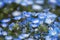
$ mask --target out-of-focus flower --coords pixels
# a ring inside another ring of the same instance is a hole
[[[34,4],[33,6],[32,4],[32,9],[38,11],[43,9],[42,6]]]
[[[6,23],[12,21],[10,20],[12,19],[9,18],[1,20],[2,23]]]
[[[40,4],[44,4],[44,0],[36,0],[35,3]]]
[[[3,2],[7,3],[5,4],[10,4],[14,2],[14,0],[3,0]]]
[[[1,26],[3,27],[7,27],[9,25],[6,23],[2,23]]]
[[[5,4],[3,1],[0,1],[0,8],[2,8]]]
[[[20,16],[21,14],[21,12],[19,11],[14,11],[13,13],[12,11],[12,16]]]
[[[12,40],[14,38],[11,36],[5,36],[5,40]]]
[[[23,34],[19,35],[19,37],[20,39],[24,39],[28,37],[29,37],[30,34]]]

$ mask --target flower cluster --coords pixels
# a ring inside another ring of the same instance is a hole
[[[53,40],[57,40],[59,36],[60,32],[60,28],[58,27],[60,27],[60,23],[55,20],[57,16],[57,15],[54,14],[48,11],[49,12],[36,12],[38,13],[34,12],[28,12],[24,11],[22,12],[18,11],[14,11],[14,13],[13,11],[11,15],[14,17],[10,18],[3,19],[0,21],[1,23],[0,32],[0,36],[5,36],[5,39],[8,40],[13,40],[11,39],[16,40],[23,40],[21,39],[28,40],[36,40],[34,39],[38,40],[41,39],[41,34],[45,34],[46,33],[47,35],[43,37],[44,39],[48,40],[49,39]],[[46,25],[48,29],[48,32],[44,32],[40,32],[39,28],[42,26],[43,26]],[[18,37],[14,38],[12,35],[8,35],[10,34],[9,31],[13,31],[13,30],[17,30],[18,31],[19,29],[20,34],[19,34],[15,31],[14,34]],[[5,28],[9,29],[5,31],[5,30],[1,28],[3,28],[7,29]],[[57,18],[60,20],[60,17]],[[14,22],[11,22],[12,21]],[[17,21],[17,22],[16,23],[16,21]],[[14,29],[15,28],[17,29]],[[37,32],[38,32],[38,33],[37,34]],[[47,39],[47,37],[48,37],[48,38]]]
[[[2,18],[4,17],[2,17],[0,21],[0,40],[60,40],[60,16],[56,15],[55,13],[50,11],[51,7],[53,10],[51,11],[54,11],[56,7],[56,6],[60,7],[60,1],[58,0],[45,0],[47,1],[43,0],[0,0],[0,10],[1,8],[0,12],[1,16],[2,16],[6,15],[5,16],[7,15],[7,17]],[[31,9],[35,11],[25,11],[27,10],[22,11],[18,10],[21,8],[22,9],[23,8],[23,10],[25,6],[27,9],[31,6]],[[14,4],[18,5],[15,11],[15,7],[14,10],[12,6],[11,9],[9,9],[10,5],[11,5]],[[23,6],[22,8],[19,6]],[[8,12],[9,10],[10,12],[11,13]],[[6,6],[8,7],[5,7]],[[60,12],[60,9],[59,10]]]

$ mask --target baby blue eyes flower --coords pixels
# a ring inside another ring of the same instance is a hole
[[[5,5],[3,1],[0,1],[0,8],[1,8]]]
[[[14,16],[20,16],[21,14],[22,13],[18,11],[14,11],[13,13],[12,11],[12,16],[16,17]]]
[[[49,35],[52,36],[58,36],[58,34],[57,30],[56,30],[52,29],[54,30],[49,30]]]
[[[48,2],[52,4],[56,4],[56,0],[48,0]]]
[[[1,20],[2,24],[3,23],[11,22],[9,21],[12,19],[9,18]]]
[[[6,23],[2,23],[1,26],[3,27],[7,27],[9,25]]]
[[[10,4],[15,0],[3,0],[5,3]]]
[[[50,36],[46,36],[45,39],[46,40],[51,40],[51,37]]]
[[[27,17],[31,17],[31,12],[28,12],[24,11],[23,14],[23,16]]]
[[[5,36],[8,34],[6,31],[2,31],[2,35]]]
[[[15,3],[20,4],[22,0],[14,0]]]
[[[31,27],[35,28],[39,26],[39,24],[32,24],[31,22],[30,27]]]
[[[57,1],[57,5],[60,6],[60,0],[55,0]]]
[[[11,23],[9,26],[9,30],[13,30],[13,28],[15,25],[15,23]]]
[[[27,6],[29,5],[25,2],[24,2],[19,3],[23,6]]]
[[[19,35],[19,37],[20,39],[24,39],[28,37],[29,37],[30,34],[23,34]]]
[[[38,17],[40,20],[44,20],[46,17],[46,13],[40,13],[38,16]]]
[[[40,4],[44,4],[44,0],[36,0],[35,3]]]
[[[33,3],[33,1],[27,1],[28,6],[29,5],[32,5]]]
[[[5,40],[12,40],[14,38],[11,36],[5,36]]]
[[[37,11],[38,9],[38,11],[43,9],[42,6],[34,4],[33,6],[32,4],[32,9]]]
[[[36,34],[33,36],[37,39],[41,38],[40,37],[40,34]]]
[[[40,22],[40,20],[38,19],[32,19],[32,23],[34,23],[35,24]]]
[[[23,17],[19,16],[17,16],[12,19],[16,20],[19,20]]]
[[[53,22],[54,22],[54,21],[57,16],[53,14],[48,14],[47,19],[46,17],[45,23],[50,24]]]

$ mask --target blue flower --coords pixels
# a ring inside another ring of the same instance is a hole
[[[40,21],[37,17],[36,19],[31,19],[31,23],[37,24],[38,22],[38,25]]]
[[[50,24],[53,22],[54,22],[54,21],[57,16],[54,14],[48,13],[50,14],[46,14],[48,15],[46,18],[45,23]]]
[[[60,6],[60,0],[56,0],[58,6]]]
[[[31,17],[31,12],[29,12],[23,11],[23,14],[22,15],[26,17]]]
[[[5,36],[8,34],[6,31],[2,31],[2,35]]]
[[[15,1],[13,0],[3,0],[5,3],[10,4]]]
[[[48,3],[52,4],[56,4],[58,2],[55,0],[48,0]]]
[[[15,23],[11,23],[9,26],[9,30],[13,30],[13,28],[15,25]]]
[[[23,17],[19,16],[17,16],[12,19],[16,20],[19,20]]]
[[[0,1],[0,8],[1,8],[5,5],[3,1]]]
[[[29,24],[30,26],[31,27],[36,28],[40,25],[38,24],[31,24],[33,23]]]
[[[12,16],[17,17],[15,16],[20,16],[21,14],[21,12],[19,11],[14,11],[13,13],[12,11]]]
[[[9,18],[1,20],[2,23],[6,23],[12,21],[10,20],[12,19]]]
[[[29,5],[25,2],[24,2],[19,3],[23,6],[27,6]]]
[[[49,35],[45,37],[45,40],[51,40],[51,37]]]
[[[33,6],[32,4],[32,9],[38,11],[43,9],[42,6],[34,4]]]
[[[33,0],[28,0],[26,1],[28,5],[30,5],[34,4]]]
[[[22,39],[16,38],[12,39],[15,40],[20,40]]]
[[[35,0],[35,3],[40,4],[44,4],[44,0]]]
[[[1,23],[2,28],[3,27],[7,27],[9,25],[6,23]]]
[[[30,34],[22,34],[18,36],[20,39],[24,39],[28,37],[29,37]]]
[[[46,13],[40,13],[38,16],[38,17],[40,20],[44,20],[46,17],[47,16]]]
[[[33,36],[37,39],[41,38],[40,37],[40,34],[36,34]]]
[[[36,17],[37,16],[41,13],[37,13],[33,12],[32,13],[31,15]]]
[[[58,33],[56,29],[53,29],[49,30],[49,35],[52,36],[57,37],[58,35]]]
[[[12,40],[14,38],[11,36],[5,36],[5,40]]]
[[[14,0],[15,3],[20,4],[22,1],[23,0]]]

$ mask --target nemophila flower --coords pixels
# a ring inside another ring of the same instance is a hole
[[[37,18],[35,19],[31,19],[31,23],[38,24],[39,24],[40,20]]]
[[[3,0],[5,3],[10,4],[15,1],[13,0]]]
[[[15,25],[15,23],[11,23],[9,26],[9,30],[13,30],[13,28]]]
[[[49,35],[45,37],[45,40],[51,40],[51,37]]]
[[[35,40],[32,38],[28,38],[28,40]]]
[[[35,17],[39,15],[39,13],[32,12],[32,14],[31,15]]]
[[[3,1],[0,1],[0,8],[2,8],[5,4]]]
[[[51,37],[51,40],[58,40],[58,37]]]
[[[57,16],[54,14],[48,14],[48,16],[46,18],[45,23],[50,24],[53,22],[54,22],[54,21]]]
[[[12,11],[12,16],[16,17],[14,16],[20,16],[21,14],[21,12],[19,11],[14,11],[13,13]]]
[[[12,19],[16,20],[19,20],[23,17],[19,16],[17,16]]]
[[[60,0],[56,0],[58,6],[60,6]]]
[[[20,4],[22,1],[23,0],[14,0],[15,3]]]
[[[2,28],[3,27],[7,27],[9,25],[6,23],[1,23]]]
[[[15,40],[20,40],[22,39],[16,38],[12,39]]]
[[[25,2],[24,2],[19,3],[23,6],[27,6],[29,5]]]
[[[49,35],[52,36],[57,37],[58,36],[58,32],[57,31],[53,29],[54,30],[49,30]]]
[[[52,4],[56,4],[57,1],[55,0],[48,0],[48,3]]]
[[[11,36],[5,36],[5,40],[12,40],[14,38]]]
[[[2,23],[6,23],[12,21],[10,20],[12,19],[9,18],[1,20]]]
[[[33,23],[29,24],[30,26],[31,27],[36,28],[40,25],[38,24],[31,24]]]
[[[2,31],[2,35],[5,36],[8,34],[6,31]]]
[[[44,0],[35,0],[35,3],[40,4],[44,4]]]
[[[33,0],[28,0],[26,1],[28,5],[30,5],[34,4]]]
[[[35,33],[34,38],[39,39],[40,38],[40,34],[36,34]]]
[[[32,4],[32,9],[38,11],[43,9],[42,6],[34,4],[33,6]]]
[[[31,17],[31,12],[29,12],[23,11],[23,16],[27,17]]]
[[[46,17],[47,16],[46,13],[40,13],[38,16],[38,17],[40,20],[44,20]]]
[[[20,39],[24,39],[28,37],[29,37],[30,34],[22,34],[18,36]]]

